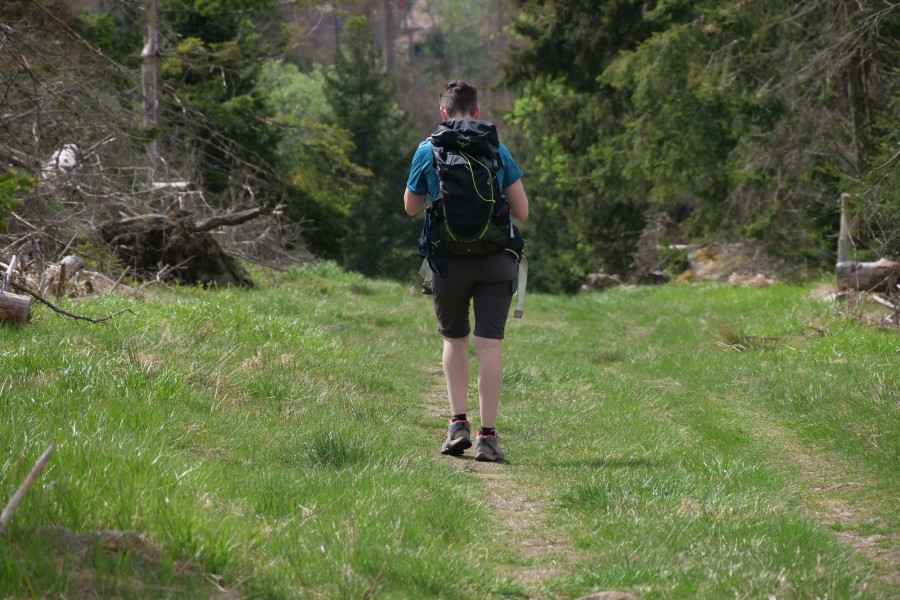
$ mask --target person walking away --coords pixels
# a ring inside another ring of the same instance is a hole
[[[518,256],[501,248],[496,252],[466,255],[437,253],[437,270],[431,265],[433,302],[439,330],[443,337],[442,361],[451,413],[447,436],[441,453],[459,456],[471,447],[471,425],[467,417],[467,395],[469,380],[468,343],[471,334],[469,308],[471,302],[474,309],[474,344],[477,356],[480,427],[476,437],[476,460],[493,462],[505,459],[496,430],[496,421],[502,386],[502,342],[515,284]],[[480,119],[476,87],[462,80],[453,80],[445,85],[439,96],[442,123],[434,135],[420,144],[414,155],[404,196],[405,211],[412,216],[419,214],[426,206],[426,195],[433,204],[441,201],[441,180],[435,167],[438,159],[435,149],[436,136],[445,128],[460,128],[464,131],[483,131],[488,128],[496,135],[494,125]],[[495,183],[505,197],[511,217],[523,222],[529,216],[529,203],[521,181],[523,174],[506,147],[498,142]],[[471,167],[472,180],[480,165],[487,168],[480,159],[461,152]],[[498,199],[485,197],[493,205]]]

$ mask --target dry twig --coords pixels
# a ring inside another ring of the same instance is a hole
[[[23,483],[15,493],[0,515],[0,534],[4,530],[18,506],[30,488],[34,483],[56,448],[55,444],[51,444],[38,459],[31,471]]]
[[[27,286],[13,283],[13,287],[18,291],[29,295],[58,313],[76,320],[82,320],[94,323],[102,323],[111,319],[123,313],[128,312],[135,314],[133,310],[126,308],[106,316],[98,318],[89,317],[72,313],[57,306],[52,303],[38,293]]]

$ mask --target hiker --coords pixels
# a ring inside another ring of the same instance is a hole
[[[502,341],[516,281],[518,255],[500,249],[492,252],[469,255],[440,254],[430,264],[434,307],[443,341],[442,361],[452,417],[441,453],[458,456],[471,446],[471,425],[467,417],[467,393],[469,382],[468,344],[470,332],[469,305],[474,304],[474,344],[478,361],[478,390],[480,414],[480,428],[476,437],[476,460],[495,462],[505,459],[495,427],[502,385]],[[441,200],[441,180],[436,169],[438,159],[432,142],[443,127],[461,127],[468,131],[491,130],[496,141],[496,130],[491,123],[480,121],[476,87],[462,80],[453,80],[445,85],[440,95],[441,128],[419,146],[414,155],[404,197],[405,210],[411,216],[419,214],[426,205],[426,193],[431,207]],[[497,172],[493,181],[505,197],[511,217],[523,221],[528,218],[529,204],[521,179],[523,174],[506,148],[497,141]],[[469,156],[476,165],[483,165],[484,159]],[[506,217],[507,231],[512,227],[510,217]]]

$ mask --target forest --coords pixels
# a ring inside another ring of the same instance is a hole
[[[604,271],[641,283],[650,272],[676,276],[686,268],[684,248],[719,242],[745,244],[781,278],[806,281],[833,270],[842,203],[856,225],[853,245],[861,261],[900,257],[900,5],[886,0],[739,1],[703,0],[379,0],[336,2],[296,0],[7,0],[0,9],[0,252],[27,256],[32,263],[75,253],[96,270],[145,280],[175,277],[187,282],[253,284],[240,265],[250,262],[279,268],[318,257],[364,275],[412,283],[420,263],[416,243],[422,222],[403,213],[401,200],[414,147],[438,125],[438,92],[445,81],[460,77],[478,85],[484,119],[492,120],[523,170],[533,216],[523,227],[535,290],[573,293],[591,272]],[[204,274],[211,264],[226,276]]]

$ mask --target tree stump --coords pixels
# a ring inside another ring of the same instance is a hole
[[[30,313],[31,297],[6,292],[0,292],[0,321],[8,321],[16,323],[26,323],[30,318]]]

